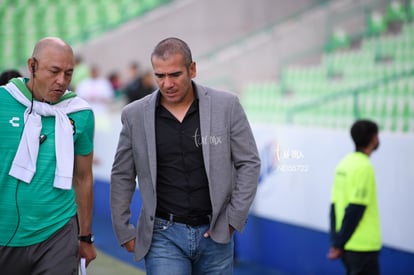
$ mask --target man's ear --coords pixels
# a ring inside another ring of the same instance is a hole
[[[190,65],[189,69],[190,75],[191,78],[195,78],[196,76],[196,63],[193,61]]]
[[[28,64],[30,69],[29,69],[33,79],[34,78],[35,78],[36,65],[37,61],[36,63],[37,60],[33,57],[32,57],[28,59]]]

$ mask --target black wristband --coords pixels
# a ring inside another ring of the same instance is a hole
[[[90,235],[82,236],[78,236],[78,240],[82,242],[86,242],[90,244],[94,243],[94,235],[92,234],[88,234]]]

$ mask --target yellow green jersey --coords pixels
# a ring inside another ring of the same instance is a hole
[[[346,156],[337,166],[335,176],[332,192],[332,201],[335,210],[336,232],[340,231],[345,214],[346,208],[351,204],[360,205],[365,206],[365,210],[355,230],[350,238],[345,244],[344,249],[352,251],[378,251],[381,247],[381,242],[380,221],[377,198],[376,185],[374,169],[367,155],[360,152],[355,152]]]

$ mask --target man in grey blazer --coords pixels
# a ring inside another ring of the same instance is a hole
[[[177,38],[167,38],[158,43],[151,56],[154,73],[159,89],[146,97],[124,107],[121,118],[123,126],[120,135],[119,142],[112,169],[111,182],[111,206],[113,227],[120,244],[130,252],[134,252],[137,261],[145,257],[146,274],[233,274],[233,236],[234,230],[241,232],[246,224],[249,210],[255,196],[260,168],[260,162],[254,138],[245,114],[236,96],[227,92],[219,91],[199,85],[192,81],[196,74],[196,64],[192,60],[191,51],[185,42]],[[129,223],[131,215],[130,209],[132,197],[136,187],[135,178],[138,178],[142,206],[137,227]]]

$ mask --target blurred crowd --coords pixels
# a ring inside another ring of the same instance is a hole
[[[95,65],[87,65],[80,56],[77,56],[75,69],[71,85],[71,90],[75,91],[78,95],[88,101],[92,106],[96,114],[104,113],[113,102],[121,102],[124,104],[130,103],[143,97],[153,92],[156,88],[151,69],[143,70],[138,62],[131,62],[128,67],[127,75],[121,75],[118,71],[114,71],[108,74],[108,76],[102,76],[99,67]]]
[[[105,76],[101,74],[99,67],[93,64],[86,64],[81,56],[76,56],[75,61],[75,70],[72,79],[70,89],[90,103],[96,115],[107,113],[114,104],[118,106],[127,104],[139,99],[153,92],[156,87],[151,69],[143,69],[138,62],[131,62],[128,66],[126,75],[122,75],[119,71],[114,71]],[[0,85],[5,85],[12,78],[24,76],[18,69],[10,69],[1,72],[0,77]]]

